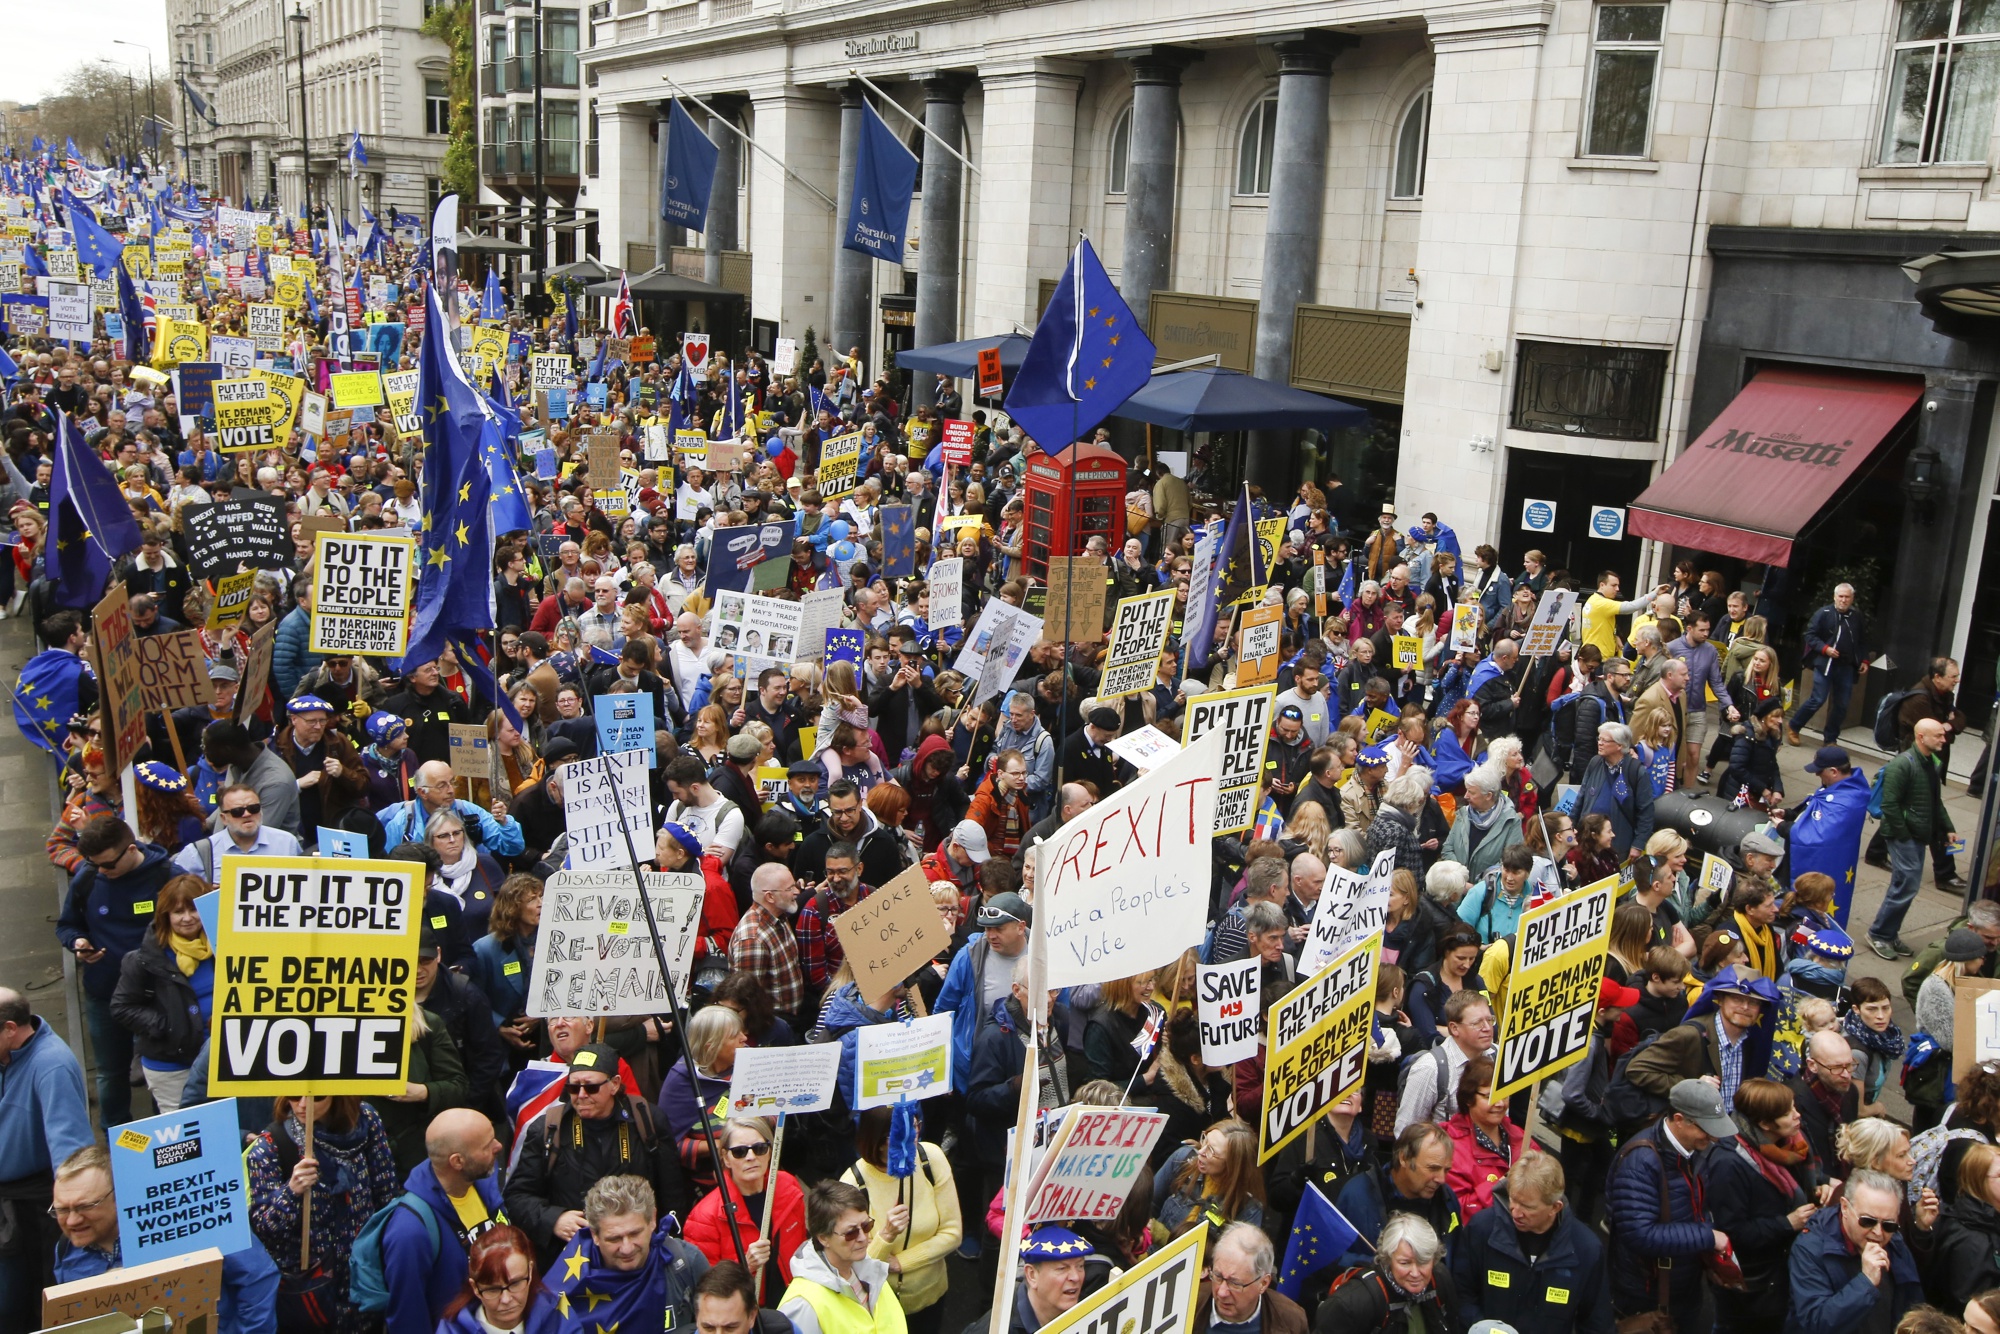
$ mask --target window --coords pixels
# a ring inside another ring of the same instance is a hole
[[[1128,106],[1120,115],[1111,134],[1110,145],[1110,167],[1108,181],[1108,193],[1115,195],[1125,195],[1129,162],[1131,130],[1131,110]]]
[[[509,86],[507,65],[508,57],[508,43],[507,28],[503,25],[496,25],[486,29],[487,47],[486,68],[489,72],[488,82],[483,90],[490,94],[504,94]]]
[[[1407,200],[1420,200],[1423,195],[1428,143],[1428,122],[1432,95],[1427,90],[1413,102],[1405,115],[1397,137],[1391,198]]]
[[[444,80],[426,77],[425,82],[425,113],[426,133],[433,135],[445,135],[449,133],[450,107],[447,85]]]
[[[548,85],[573,89],[578,84],[578,63],[577,56],[579,36],[578,16],[576,10],[547,10],[544,17],[545,60]]]
[[[1885,163],[1985,162],[1994,125],[1996,92],[2000,90],[2000,4],[1990,0],[1907,0],[1901,7],[1881,153]]]
[[[1244,123],[1239,146],[1238,169],[1235,194],[1242,196],[1269,195],[1277,115],[1277,98],[1271,97],[1261,101],[1251,110]]]
[[[206,65],[212,68],[215,62],[215,39],[213,34],[204,34]]]
[[[547,158],[544,169],[549,174],[559,176],[578,175],[579,105],[573,101],[550,100],[545,105],[545,134]]]
[[[1651,114],[1664,34],[1665,4],[1601,4],[1596,11],[1595,44],[1591,69],[1590,104],[1586,119],[1583,155],[1642,158],[1648,154]]]
[[[1511,418],[1513,429],[1621,440],[1653,441],[1658,439],[1658,424],[1668,358],[1665,350],[1522,340],[1517,347],[1518,376]]]
[[[529,17],[519,17],[514,20],[513,49],[515,53],[510,83],[514,91],[533,91],[536,81],[534,58],[536,54],[534,20]]]

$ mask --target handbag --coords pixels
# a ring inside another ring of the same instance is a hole
[[[281,1272],[277,1298],[278,1328],[286,1334],[332,1329],[345,1295],[333,1276],[321,1266],[314,1266],[309,1272]]]

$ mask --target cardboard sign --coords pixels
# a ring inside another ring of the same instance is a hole
[[[1212,731],[1224,733],[1219,767],[1210,772],[1218,776],[1213,835],[1240,833],[1252,827],[1274,706],[1275,687],[1268,684],[1196,696],[1188,700],[1182,742],[1189,747]]]
[[[112,1178],[118,1202],[120,1254],[130,1264],[179,1257],[208,1247],[230,1255],[259,1244],[250,1228],[241,1132],[233,1097],[113,1127],[108,1134]]]
[[[1282,657],[1281,643],[1283,608],[1277,605],[1262,605],[1243,611],[1239,621],[1239,653],[1236,684],[1239,688],[1275,682]]]
[[[642,334],[633,337],[630,341],[628,359],[632,364],[643,365],[652,363],[656,358],[656,339],[651,334]]]
[[[454,778],[484,782],[490,779],[491,770],[489,765],[490,741],[484,724],[466,724],[450,723],[448,727],[448,758]]]
[[[863,439],[859,431],[850,431],[822,442],[820,461],[816,476],[817,488],[824,499],[832,503],[852,493],[857,487]]]
[[[972,464],[976,427],[970,420],[952,419],[942,422],[942,440],[941,461],[949,467],[966,467]]]
[[[1260,1002],[1262,959],[1254,955],[1238,962],[1212,966],[1204,965],[1198,968],[1196,996],[1203,1065],[1216,1069],[1254,1056],[1258,1050],[1262,1017]]]
[[[1516,932],[1516,950],[1499,1028],[1493,1096],[1495,1102],[1586,1057],[1602,979],[1617,885],[1616,877],[1609,877],[1522,912]]]
[[[982,398],[996,397],[1001,393],[1004,385],[1004,376],[1000,351],[996,348],[980,349],[977,355],[976,395]]]
[[[49,1329],[102,1316],[126,1317],[123,1329],[135,1329],[141,1316],[157,1308],[167,1313],[175,1331],[214,1330],[222,1284],[223,1253],[210,1247],[192,1253],[114,1269],[100,1275],[43,1288],[41,1327]]]
[[[1042,1326],[1040,1334],[1163,1334],[1191,1334],[1199,1301],[1209,1227],[1194,1227],[1065,1312]],[[1137,1313],[1143,1313],[1143,1324],[1137,1323]]]
[[[563,778],[565,825],[569,838],[569,867],[578,871],[602,866],[623,868],[652,858],[655,852],[648,767],[642,750],[600,755],[596,761],[565,766]],[[619,822],[622,809],[626,839],[621,843]]]
[[[1363,1078],[1370,1035],[1381,939],[1379,935],[1360,942],[1282,1000],[1271,1010],[1265,1072],[1259,1162],[1265,1162],[1356,1088]]]
[[[826,1110],[831,1107],[837,1087],[842,1048],[836,1042],[787,1047],[746,1047],[739,1050],[731,1075],[729,1106],[732,1113],[768,1116]]]
[[[875,1008],[894,988],[950,944],[951,934],[932,901],[928,878],[920,865],[909,868],[832,921],[863,1000]]]
[[[1102,639],[1106,590],[1105,567],[1090,556],[1052,557],[1048,563],[1047,576],[1048,592],[1042,627],[1042,642],[1098,643]]]
[[[114,773],[131,763],[146,738],[146,705],[127,593],[123,582],[114,582],[105,597],[92,609],[92,624],[101,702],[106,722],[107,769]]]
[[[410,1020],[423,888],[422,872],[406,862],[232,855],[223,859],[211,1045],[210,1091],[220,1094],[400,1095],[406,1088]]]
[[[1168,1119],[1165,1113],[1147,1109],[1074,1105],[1061,1111],[1062,1120],[1040,1155],[1022,1205],[1021,1221],[1030,1225],[1049,1220],[1110,1220],[1120,1213]]]
[[[258,571],[247,570],[240,573],[224,576],[217,583],[209,614],[204,627],[211,635],[232,628],[244,618],[253,595]]]
[[[554,872],[545,886],[542,923],[538,931],[524,1012],[532,1016],[574,1015],[613,1016],[658,1014],[670,1009],[645,913],[628,867]],[[687,998],[692,959],[700,925],[704,883],[700,872],[645,872],[646,892],[679,996]],[[573,765],[565,769],[565,788],[573,775],[594,765]]]
[[[200,631],[189,629],[167,634],[141,637],[136,640],[139,675],[147,709],[156,712],[169,712],[182,708],[211,706],[214,701],[213,683],[207,673],[207,662]]]
[[[1035,845],[1038,930],[1031,935],[1036,949],[1045,955],[1047,986],[1057,988],[1126,977],[1172,962],[1205,935],[1217,780],[1222,762],[1223,737],[1212,733],[1172,760],[1065,823],[1050,839]]]
[[[1157,682],[1159,665],[1173,618],[1175,591],[1169,587],[1158,592],[1120,599],[1114,609],[1109,645],[1103,664],[1097,697],[1106,700],[1123,698],[1151,690]]]
[[[855,1110],[935,1097],[951,1091],[952,1011],[897,1023],[868,1025],[857,1030],[854,1101]],[[941,921],[933,907],[932,918]]]
[[[1579,596],[1577,591],[1551,588],[1542,595],[1531,623],[1519,646],[1520,656],[1532,658],[1552,654],[1558,646],[1575,610]]]
[[[1960,977],[1953,982],[1955,1043],[1952,1049],[1954,1081],[1963,1081],[1975,1065],[2000,1059],[2000,979],[1972,977]]]
[[[353,533],[315,532],[310,649],[311,653],[402,656],[407,642],[408,615],[414,590],[413,572],[416,546],[414,538],[373,533]]]
[[[267,697],[271,681],[270,677],[278,620],[273,619],[251,635],[247,647],[235,714],[235,721],[243,722],[255,716]]]

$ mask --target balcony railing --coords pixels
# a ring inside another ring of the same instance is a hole
[[[480,68],[480,91],[482,96],[492,97],[504,95],[507,90],[504,79],[504,65],[486,64]]]

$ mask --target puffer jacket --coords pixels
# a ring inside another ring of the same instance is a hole
[[[1878,1327],[1891,1329],[1909,1309],[1923,1301],[1923,1291],[1915,1261],[1903,1236],[1891,1237],[1889,1249],[1891,1263],[1880,1287],[1869,1282],[1862,1270],[1859,1255],[1850,1248],[1841,1226],[1842,1208],[1821,1208],[1794,1243],[1788,1267],[1792,1293],[1784,1326],[1784,1334],[1854,1334],[1886,1298],[1886,1317]]]
[[[139,1056],[175,1067],[189,1066],[208,1038],[208,1027],[190,979],[182,974],[173,955],[149,932],[138,946],[120,960],[118,980],[111,998],[111,1013],[120,1025],[133,1033]],[[206,961],[212,970],[215,960]]]
[[[1610,1233],[1613,1308],[1625,1316],[1656,1309],[1663,1303],[1659,1283],[1664,1277],[1674,1307],[1700,1304],[1703,1268],[1693,1261],[1713,1250],[1715,1228],[1707,1211],[1703,1188],[1691,1165],[1664,1137],[1663,1122],[1655,1122],[1634,1136],[1614,1157],[1607,1185],[1607,1217]],[[1663,1273],[1657,1266],[1662,1259],[1676,1262]],[[1664,1209],[1661,1196],[1663,1184],[1666,1194]]]
[[[1933,1304],[1950,1311],[1962,1311],[1973,1296],[2000,1286],[2000,1212],[1979,1197],[1962,1191],[1937,1221],[1934,1240],[1923,1271],[1924,1290]]]

